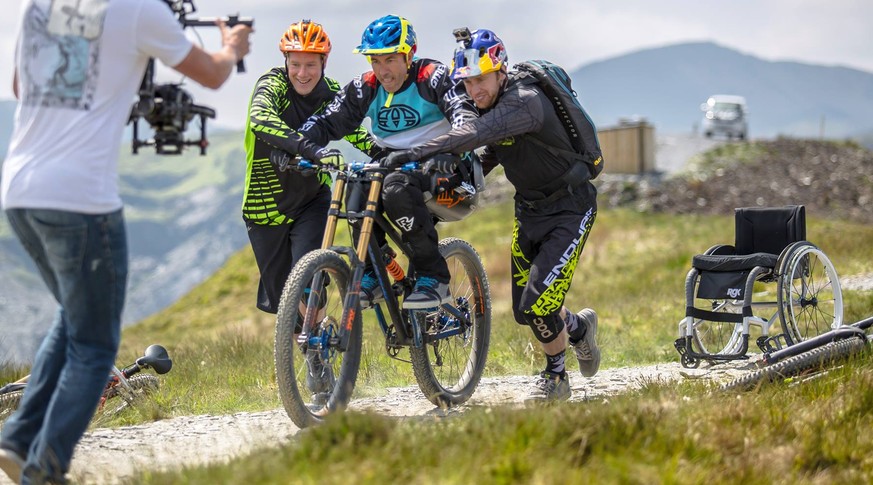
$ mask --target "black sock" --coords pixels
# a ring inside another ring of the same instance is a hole
[[[567,312],[567,317],[565,322],[571,343],[579,342],[584,336],[586,327],[581,324],[579,316],[568,311]]]
[[[563,350],[559,354],[553,355],[546,355],[546,367],[545,371],[553,374],[562,376],[562,377],[566,375],[565,364],[565,354]]]

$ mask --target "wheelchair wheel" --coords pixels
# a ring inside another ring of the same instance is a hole
[[[838,327],[842,324],[843,306],[841,287],[836,270],[825,254],[813,244],[803,241],[789,247],[780,267],[778,283],[778,312],[783,329],[793,343],[806,340]]]
[[[449,266],[451,292],[454,298],[453,306],[460,318],[442,307],[434,311],[416,311],[412,313],[422,331],[423,344],[410,346],[410,354],[415,377],[421,390],[432,403],[442,408],[464,403],[472,396],[483,374],[490,341],[491,317],[491,305],[489,284],[479,255],[468,242],[454,238],[448,238],[441,241],[439,247]]]
[[[730,322],[709,321],[695,318],[693,324],[693,342],[700,353],[725,355],[738,352],[741,348],[743,342],[742,333],[742,323]],[[740,314],[742,310],[742,300],[715,300],[696,298],[693,305],[697,308],[708,309],[713,312],[722,313]],[[699,273],[695,282],[694,294],[697,295],[700,282]]]

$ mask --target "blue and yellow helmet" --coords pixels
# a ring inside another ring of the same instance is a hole
[[[491,72],[497,71],[504,67],[508,61],[508,56],[503,42],[493,31],[485,29],[479,29],[471,33],[468,43],[467,41],[464,46],[456,49],[451,68],[451,75],[453,80],[461,80],[465,78],[479,76]]]
[[[417,44],[416,34],[412,26],[407,19],[394,15],[387,15],[370,23],[362,35],[361,44],[352,52],[367,55],[373,55],[397,53],[407,54],[416,50]]]

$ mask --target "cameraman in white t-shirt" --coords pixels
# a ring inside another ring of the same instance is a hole
[[[250,28],[242,25],[229,28],[221,24],[222,48],[213,54],[191,44],[169,6],[179,0],[26,0],[16,49],[13,91],[19,100],[13,133],[0,180],[0,202],[17,237],[34,261],[60,309],[36,355],[27,387],[18,411],[6,421],[0,436],[0,468],[16,483],[64,483],[74,449],[93,416],[118,350],[128,268],[127,242],[118,187],[117,166],[122,131],[149,58],[154,58],[207,87],[216,89],[224,83],[238,61],[248,54]]]

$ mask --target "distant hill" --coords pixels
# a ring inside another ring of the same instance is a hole
[[[794,62],[771,62],[711,43],[687,43],[644,50],[586,65],[570,73],[574,86],[590,115],[599,126],[615,125],[620,117],[641,116],[653,123],[657,131],[668,133],[689,132],[701,119],[700,104],[713,94],[738,94],[746,97],[750,110],[750,137],[772,137],[780,134],[801,137],[818,137],[823,117],[825,138],[858,137],[873,130],[873,73],[847,68],[805,64]]]

